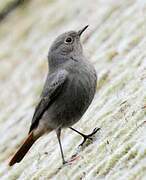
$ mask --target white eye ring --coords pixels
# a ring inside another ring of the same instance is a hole
[[[73,41],[73,38],[70,36],[69,36],[65,39],[65,43],[68,43],[66,44],[70,43],[70,45]]]

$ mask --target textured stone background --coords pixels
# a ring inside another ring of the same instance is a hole
[[[36,0],[34,1],[28,1],[11,12],[4,20],[0,22],[0,179],[5,180],[41,180],[54,179],[73,180],[84,179],[90,180],[94,179],[121,180],[142,180],[146,179],[146,108],[143,107],[146,103],[146,0],[124,0],[120,1],[114,0],[76,0],[72,1],[66,0]],[[70,159],[73,154],[78,153],[77,160],[70,165],[62,167],[60,153],[56,136],[54,132],[40,138],[31,149],[25,158],[21,163],[11,167],[7,166],[8,161],[26,136],[29,128],[35,105],[37,102],[46,76],[47,68],[47,55],[48,49],[53,39],[59,34],[67,30],[78,29],[87,24],[91,26],[84,35],[83,39],[85,52],[95,66],[99,76],[96,95],[92,104],[80,122],[73,127],[85,133],[90,133],[94,127],[101,127],[93,143],[88,142],[82,149],[78,149],[78,146],[81,141],[81,137],[68,129],[64,130],[62,136],[62,140],[66,159]],[[0,11],[11,1],[1,0]]]

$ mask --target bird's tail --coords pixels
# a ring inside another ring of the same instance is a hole
[[[37,138],[34,137],[33,132],[34,131],[30,132],[28,136],[22,145],[14,155],[9,163],[9,166],[11,166],[15,164],[16,163],[20,162],[24,157],[28,151],[37,139]]]

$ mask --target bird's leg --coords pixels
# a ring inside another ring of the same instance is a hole
[[[91,133],[87,135],[84,134],[71,127],[69,127],[69,128],[79,134],[84,138],[81,144],[79,145],[81,146],[85,143],[87,139],[88,139],[92,140],[92,136],[95,134],[97,134],[95,133],[101,129],[99,128],[95,128],[92,133]]]
[[[62,159],[63,164],[66,164],[67,163],[64,158],[63,150],[60,137],[61,135],[61,128],[58,128],[56,131],[57,136],[58,140],[61,153]]]

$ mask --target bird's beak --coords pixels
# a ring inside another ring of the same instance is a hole
[[[89,25],[86,25],[85,27],[78,31],[78,32],[79,38],[83,32],[87,29]]]

